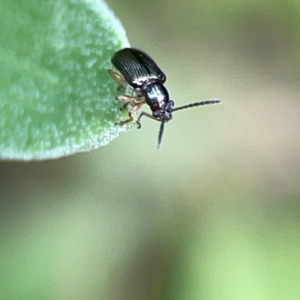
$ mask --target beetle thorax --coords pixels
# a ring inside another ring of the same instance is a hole
[[[167,91],[165,87],[159,83],[151,83],[145,87],[144,90],[146,103],[149,105],[152,111],[155,111],[159,109],[163,109],[165,106],[169,101],[169,96]]]
[[[154,83],[150,83],[145,86],[143,90],[145,99],[146,99],[146,102],[150,107],[153,113],[152,114],[154,117],[162,121],[166,122],[172,119],[172,111],[174,103],[173,101],[169,100],[169,97],[168,93],[166,89],[162,84],[156,82]]]

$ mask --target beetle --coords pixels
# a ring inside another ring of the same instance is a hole
[[[129,103],[133,104],[129,112],[129,118],[115,125],[123,125],[134,120],[137,124],[138,129],[142,127],[140,121],[143,116],[148,117],[157,121],[161,122],[158,139],[158,149],[160,146],[164,130],[164,124],[172,119],[172,113],[179,110],[204,105],[220,103],[222,101],[218,99],[197,102],[175,108],[174,107],[174,101],[170,100],[168,92],[164,85],[166,81],[166,76],[157,65],[152,58],[142,51],[135,48],[125,48],[116,52],[112,57],[111,61],[114,66],[121,74],[109,69],[109,72],[112,77],[118,84],[120,88],[124,87],[126,84],[130,85],[135,92],[135,95],[120,95],[116,97],[119,101],[123,102],[126,107]],[[137,118],[133,114],[141,108],[141,106],[145,103],[149,105],[153,115],[143,111]]]

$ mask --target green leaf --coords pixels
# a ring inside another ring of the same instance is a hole
[[[54,0],[50,1],[30,0],[1,0],[0,7],[0,158],[24,160],[55,158],[104,146],[127,129],[113,124],[122,118],[120,111],[121,104],[115,100],[117,93],[117,85],[106,71],[112,67],[110,59],[115,51],[129,45],[125,33],[120,23],[102,0]]]

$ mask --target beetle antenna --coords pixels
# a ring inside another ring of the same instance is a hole
[[[158,143],[157,147],[159,150],[161,143],[164,130],[164,126],[165,122],[164,119],[161,123],[159,133],[158,139]]]
[[[179,107],[173,109],[172,112],[179,110],[180,110],[188,108],[194,107],[202,105],[215,104],[219,103],[222,101],[219,99],[215,99],[213,100],[209,100],[198,102],[193,103]]]

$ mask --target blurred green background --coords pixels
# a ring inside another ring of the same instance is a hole
[[[161,150],[156,149],[159,124],[144,118],[141,131],[133,129],[99,150],[54,161],[27,163],[0,163],[0,299],[126,299],[235,300],[300,299],[300,161],[299,156],[300,134],[299,80],[300,58],[300,2],[295,0],[211,1],[108,0],[109,4],[126,28],[131,45],[145,51],[156,60],[168,77],[166,85],[177,106],[204,99],[221,98],[222,104],[183,111],[174,115],[174,120],[167,125]]]

